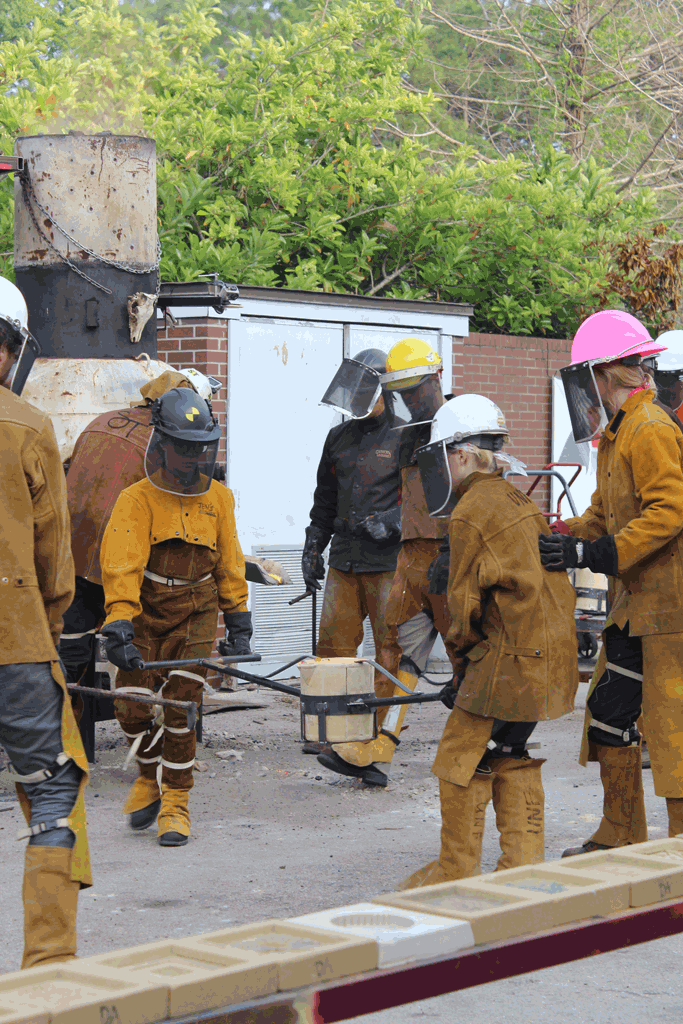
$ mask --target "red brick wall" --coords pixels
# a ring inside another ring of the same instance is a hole
[[[455,394],[465,391],[486,395],[498,404],[505,414],[512,440],[510,451],[532,468],[540,468],[551,460],[551,381],[558,369],[570,361],[571,340],[521,337],[473,333],[467,339],[453,339],[453,390]],[[534,494],[543,509],[547,510],[548,485],[542,484]]]

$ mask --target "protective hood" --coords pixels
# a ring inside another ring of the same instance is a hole
[[[319,404],[324,404],[347,416],[356,419],[363,419],[369,416],[381,395],[381,375],[386,365],[386,356],[379,350],[370,349],[359,353],[355,358],[344,358]]]

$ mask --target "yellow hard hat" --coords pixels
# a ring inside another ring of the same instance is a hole
[[[402,390],[416,385],[423,377],[438,372],[442,367],[441,358],[436,350],[427,342],[421,339],[413,337],[403,339],[395,344],[388,353],[386,373],[382,377],[382,385],[389,390]]]

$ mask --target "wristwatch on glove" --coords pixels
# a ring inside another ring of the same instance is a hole
[[[122,671],[130,671],[144,668],[144,663],[139,651],[131,642],[134,637],[134,628],[130,620],[117,620],[103,626],[101,632],[105,639],[105,647],[108,660]]]
[[[218,650],[220,655],[225,657],[251,654],[250,640],[253,633],[252,617],[249,611],[242,612],[224,613],[225,632],[225,639],[218,643]]]
[[[606,535],[594,541],[589,541],[561,534],[541,534],[538,541],[541,560],[547,571],[556,572],[577,568],[589,568],[592,572],[614,576],[618,575],[618,555],[615,541],[613,535]]]

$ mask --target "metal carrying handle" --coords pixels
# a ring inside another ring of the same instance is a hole
[[[138,703],[155,704],[174,707],[187,711],[187,729],[194,729],[197,723],[198,709],[198,703],[190,701],[180,701],[158,697],[152,689],[149,696],[125,693],[120,693],[115,690],[105,690],[89,687],[84,687],[73,684],[67,684],[67,690],[71,693],[82,693],[99,699],[118,700],[126,700]]]

